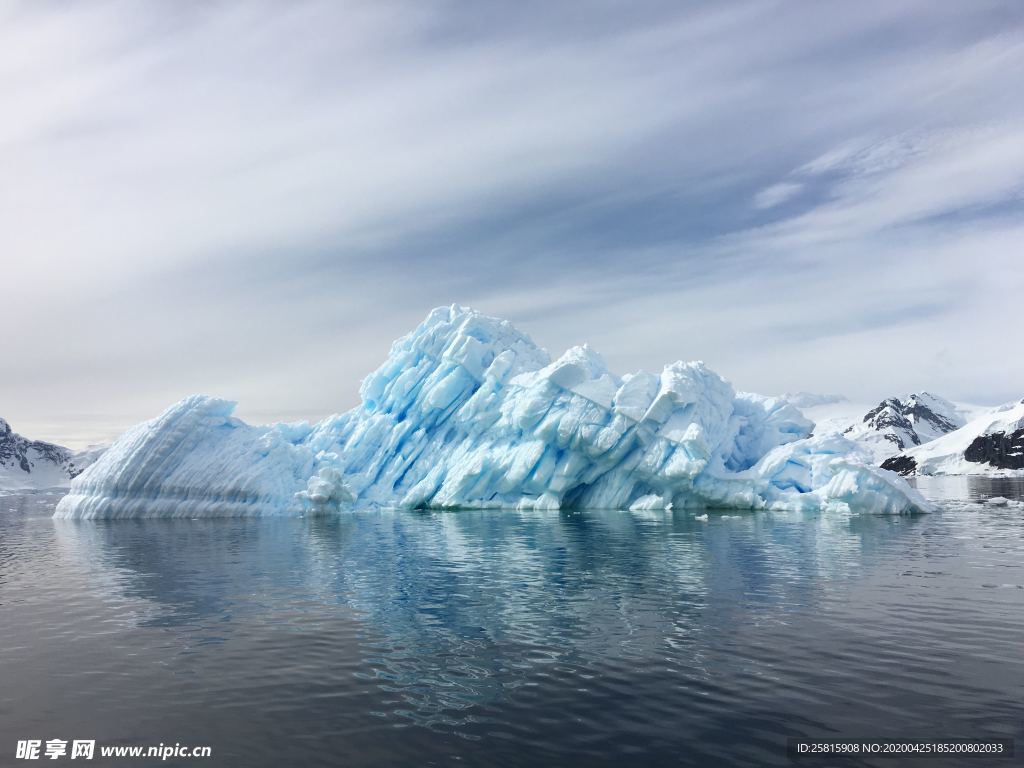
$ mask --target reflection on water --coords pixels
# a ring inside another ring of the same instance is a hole
[[[909,478],[912,484],[928,498],[952,504],[978,502],[994,497],[1001,497],[1017,500],[1024,500],[1024,477],[993,477],[955,476],[923,476]]]
[[[971,503],[969,488],[937,514],[910,518],[714,515],[704,522],[687,513],[398,512],[368,510],[326,518],[245,520],[52,521],[53,497],[0,497],[0,622],[9,638],[0,651],[0,751],[20,738],[94,737],[104,743],[209,743],[224,764],[446,764],[454,760],[512,765],[555,763],[785,764],[786,736],[1022,736],[1024,585],[1020,554],[1022,512]]]

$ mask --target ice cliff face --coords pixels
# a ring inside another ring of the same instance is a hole
[[[96,449],[77,453],[67,448],[46,442],[30,440],[14,432],[8,423],[0,417],[0,490],[16,490],[49,488],[67,486],[73,478],[94,461],[100,451]]]
[[[898,514],[928,509],[928,503],[895,474],[868,466],[854,444],[837,435],[809,439],[812,424],[784,400],[737,392],[725,380],[699,362],[669,364],[662,372],[615,376],[589,346],[573,347],[555,361],[507,322],[453,306],[434,310],[415,331],[394,343],[387,361],[363,382],[359,407],[314,425],[249,426],[231,416],[232,403],[201,396],[191,397],[122,436],[98,463],[76,480],[56,511],[60,517],[110,517],[143,515],[278,514],[335,509],[352,501],[410,508],[505,507],[558,509],[563,507],[644,508],[709,505],[746,509],[849,510]]]

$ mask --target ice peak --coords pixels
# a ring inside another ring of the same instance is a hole
[[[360,390],[363,406],[368,412],[384,411],[403,412],[414,406],[432,409],[447,409],[457,402],[465,402],[488,376],[502,382],[524,371],[535,370],[549,363],[547,353],[507,321],[487,316],[468,308],[453,305],[434,309],[416,329],[394,342],[388,357],[380,367],[364,379]]]

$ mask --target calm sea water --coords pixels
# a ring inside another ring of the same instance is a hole
[[[1013,737],[1024,748],[1024,510],[977,503],[990,494],[1024,499],[1024,483],[929,482],[922,489],[945,502],[940,513],[899,519],[711,513],[706,523],[688,513],[568,512],[405,513],[368,510],[317,519],[78,522],[50,520],[57,495],[0,496],[0,765],[12,764],[18,739],[95,739],[98,744],[212,746],[212,759],[168,760],[164,765],[268,766],[365,765],[787,765],[787,736],[864,738]],[[996,763],[926,760],[924,766]],[[912,765],[915,760],[878,761],[877,765]],[[125,758],[108,764],[154,764]]]

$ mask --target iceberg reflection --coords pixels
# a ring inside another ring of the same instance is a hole
[[[913,518],[817,517],[795,514],[710,515],[706,522],[682,512],[553,512],[500,510],[450,513],[375,510],[304,519],[53,521],[59,548],[88,570],[95,585],[115,600],[130,601],[124,621],[179,631],[180,651],[201,652],[202,644],[229,641],[238,622],[258,621],[277,628],[307,630],[340,618],[355,624],[362,662],[354,674],[379,686],[387,711],[427,725],[455,725],[473,717],[473,706],[498,700],[544,676],[586,672],[613,661],[625,669],[686,662],[699,668],[708,650],[787,620],[788,614],[813,612],[833,585],[864,565],[880,541],[887,544],[917,524]]]

